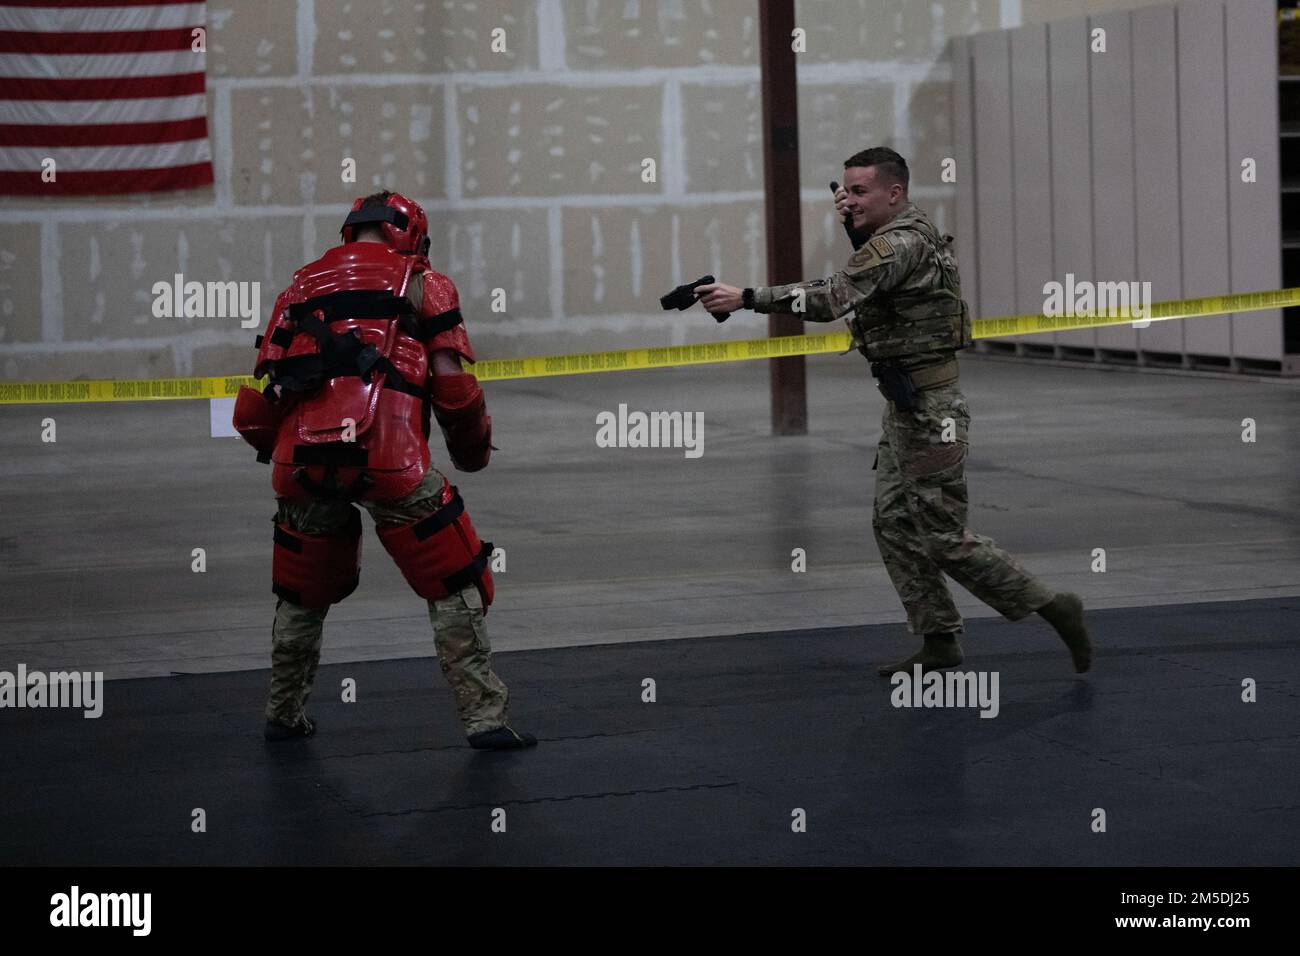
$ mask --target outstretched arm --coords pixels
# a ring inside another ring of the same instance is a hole
[[[754,288],[754,310],[761,313],[791,313],[811,322],[830,322],[849,312],[879,290],[890,290],[902,281],[910,268],[906,247],[882,235],[866,243],[854,253],[844,269],[828,278],[784,285]],[[733,311],[741,308],[742,289],[720,282],[698,288],[703,305],[710,312]]]
[[[825,279],[755,289],[755,310],[761,313],[794,313],[808,321],[829,322],[851,311],[878,291],[888,291],[901,283],[910,269],[906,248],[900,243],[885,236],[879,236],[862,245],[849,260],[844,269]]]

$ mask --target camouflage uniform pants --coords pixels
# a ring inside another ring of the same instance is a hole
[[[502,727],[508,722],[508,689],[492,670],[482,597],[473,583],[457,593],[427,604],[440,666],[454,693],[457,710],[467,735]],[[289,725],[297,723],[310,696],[319,663],[323,626],[328,609],[309,609],[280,598],[277,603],[272,633],[272,668],[270,693],[266,709],[266,719]],[[354,506],[348,501],[319,498],[300,503],[277,498],[279,520],[302,534],[335,534],[347,527]],[[408,524],[440,509],[444,477],[431,467],[418,487],[403,499],[385,502],[361,501],[379,526]]]
[[[1025,570],[1014,556],[997,547],[994,541],[967,528],[968,499],[964,468],[968,450],[969,407],[956,383],[916,393],[916,409],[907,413],[886,402],[877,458],[873,529],[884,564],[907,612],[909,632],[919,635],[961,631],[964,624],[945,582],[944,573],[1010,620],[1020,620],[1051,600],[1055,592]],[[944,442],[945,419],[951,419],[950,441]]]

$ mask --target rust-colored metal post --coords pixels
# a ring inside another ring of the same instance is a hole
[[[794,0],[759,0],[765,189],[765,202],[768,284],[779,285],[802,280],[801,222],[796,68],[796,54],[792,47],[792,32],[795,27]],[[779,435],[807,434],[806,372],[804,355],[769,360],[773,433]],[[795,315],[769,315],[769,335],[773,337],[804,334],[804,321]]]

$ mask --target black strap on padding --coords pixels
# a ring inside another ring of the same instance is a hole
[[[301,592],[280,585],[273,582],[272,587],[272,591],[279,597],[294,604],[302,605]],[[354,577],[345,590],[343,597],[347,596],[354,592],[359,584],[359,574]]]
[[[279,597],[293,604],[300,605],[302,604],[300,592],[287,588],[273,582],[272,591]]]
[[[414,311],[409,299],[395,295],[390,289],[353,289],[339,291],[311,298],[303,302],[291,304],[289,310],[291,321],[300,322],[318,310],[324,312],[326,323],[348,319],[387,318],[397,315],[408,315]]]
[[[293,473],[293,478],[306,490],[316,497],[349,501],[359,499],[374,483],[372,478],[365,472],[359,474],[352,484],[342,488],[338,488],[316,482],[308,474],[305,467],[298,467]],[[335,473],[331,465],[325,477],[333,478]]]
[[[292,343],[294,333],[282,326],[277,326],[270,335],[271,344],[286,348]],[[255,339],[255,348],[260,350],[265,339],[265,336],[258,334]]]
[[[459,308],[454,308],[434,316],[420,318],[413,323],[418,334],[414,336],[422,341],[426,341],[436,335],[455,327],[463,322],[463,318]]]
[[[274,529],[274,544],[287,550],[296,553],[302,553],[302,542],[287,532],[279,523],[277,519],[273,518],[276,523]],[[302,604],[300,592],[282,586],[273,581],[272,590],[277,596],[294,604]]]
[[[269,381],[285,392],[306,392],[314,390],[327,378],[324,371],[324,360],[320,354],[306,354],[268,362]]]
[[[477,557],[468,565],[464,568],[443,579],[443,585],[450,594],[456,594],[465,587],[478,581],[482,576],[492,553],[493,547],[490,542],[484,542]]]
[[[464,511],[464,503],[458,492],[453,489],[454,495],[452,499],[432,514],[421,520],[411,528],[417,540],[423,541],[442,530],[460,517]]]
[[[293,392],[310,392],[318,388],[325,381],[339,376],[357,375],[367,384],[375,370],[385,373],[385,386],[422,399],[426,397],[426,388],[407,380],[390,360],[381,354],[375,344],[365,344],[355,329],[345,334],[331,334],[327,324],[308,312],[299,322],[300,333],[311,334],[318,342],[319,351],[274,361],[270,369],[271,381],[285,390]]]
[[[347,467],[365,467],[368,462],[368,450],[352,442],[339,442],[313,444],[295,444],[293,454],[293,465],[333,465]]]
[[[395,368],[385,376],[384,387],[399,391],[421,399],[425,398],[427,394],[426,388],[407,381]]]
[[[365,344],[355,330],[339,336],[330,332],[329,324],[339,320],[398,317],[405,332],[422,341],[463,322],[458,308],[427,318],[415,319],[410,301],[385,289],[373,290],[345,290],[316,297],[289,306],[290,320],[298,326],[295,332],[279,327],[271,335],[272,343],[287,348],[297,334],[310,334],[318,343],[318,353],[301,355],[279,360],[271,367],[272,380],[286,390],[297,392],[313,391],[329,378],[357,374],[368,383],[374,370],[386,372],[385,387],[423,399],[428,395],[424,385],[410,382],[373,344]],[[323,320],[315,315],[318,311],[324,315]]]
[[[365,382],[369,377],[369,373],[363,374],[360,369],[337,366],[327,369],[323,358],[318,354],[306,354],[276,361],[271,371],[271,382],[287,392],[306,392],[313,391],[326,381],[335,378],[353,375],[361,377]],[[404,378],[396,368],[386,359],[380,358],[371,368],[386,372],[384,387],[405,393],[423,399],[427,394],[426,388],[415,384]]]
[[[392,224],[395,228],[404,231],[408,228],[409,220],[406,214],[392,207],[374,207],[350,212],[345,221],[343,228],[353,227],[366,224],[387,222]]]
[[[277,523],[274,530],[274,543],[277,545],[295,553],[302,553],[302,542],[297,538],[286,531],[281,525]]]

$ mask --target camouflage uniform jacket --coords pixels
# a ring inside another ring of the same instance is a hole
[[[852,256],[843,270],[826,279],[755,289],[754,303],[756,312],[794,312],[801,289],[803,294],[803,320],[827,323],[846,314],[854,345],[872,361],[894,361],[908,369],[932,366],[953,358],[957,350],[971,345],[969,312],[961,294],[956,262],[950,248],[952,237],[940,236],[923,212],[909,201],[899,215],[876,231]]]

